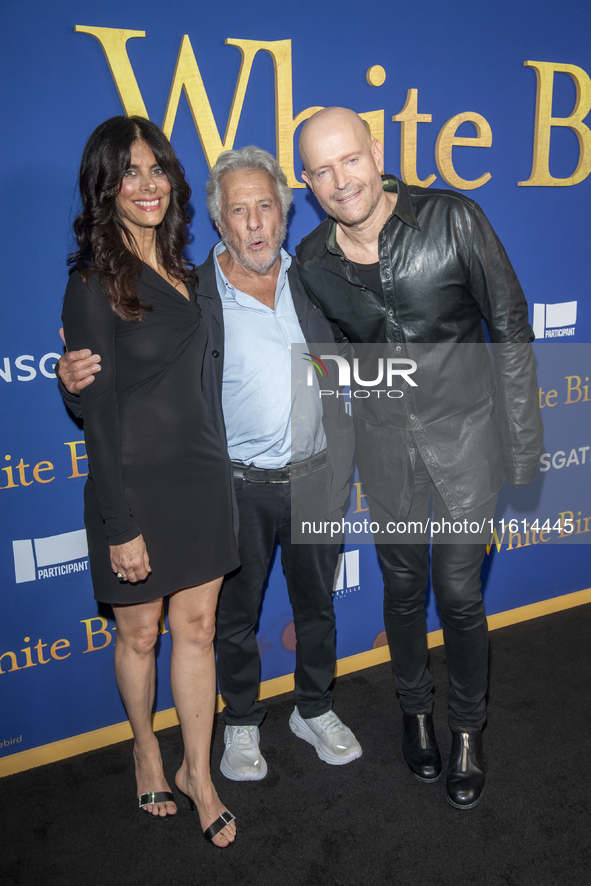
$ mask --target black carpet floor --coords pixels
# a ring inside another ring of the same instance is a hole
[[[270,768],[266,779],[258,783],[230,783],[219,772],[223,733],[222,721],[216,723],[212,762],[215,782],[221,797],[236,816],[240,835],[233,849],[222,851],[207,845],[200,833],[198,817],[181,804],[177,818],[158,823],[136,810],[130,741],[2,779],[0,883],[4,886],[73,886],[163,884],[206,886],[412,886],[547,886],[587,886],[591,885],[590,714],[591,604],[491,633],[491,685],[485,742],[488,776],[481,804],[472,811],[454,810],[445,799],[445,779],[434,785],[422,785],[411,776],[401,757],[401,720],[388,664],[340,678],[335,685],[335,709],[364,746],[362,759],[338,768],[320,762],[311,746],[291,735],[287,722],[294,703],[288,695],[269,700],[267,717],[262,729],[262,747]],[[446,668],[443,648],[432,650],[431,661],[437,688],[435,721],[443,757],[448,755],[451,737],[445,722]],[[182,756],[180,730],[175,728],[159,732],[166,772],[171,780]]]

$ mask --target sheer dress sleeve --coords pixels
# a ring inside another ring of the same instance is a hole
[[[64,402],[67,407],[77,419],[82,418],[82,409],[79,394],[72,394],[67,389],[59,376],[57,378],[58,388]]]
[[[62,317],[68,350],[88,349],[101,355],[101,371],[96,374],[94,382],[83,390],[80,395],[89,468],[89,479],[93,482],[109,545],[123,544],[141,535],[141,530],[134,522],[124,491],[117,384],[116,343],[117,326],[122,323],[113,312],[107,295],[100,286],[98,273],[91,274],[86,284],[82,280],[77,270],[70,277],[65,294]]]

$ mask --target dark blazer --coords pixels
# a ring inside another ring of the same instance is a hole
[[[218,433],[227,446],[226,432],[222,408],[222,390],[224,347],[224,329],[222,303],[218,292],[212,248],[206,261],[197,268],[198,283],[198,298],[203,318],[208,328],[209,338],[204,358],[202,379],[203,391]],[[322,397],[323,422],[327,443],[330,482],[327,491],[328,514],[334,514],[339,511],[347,498],[354,451],[354,433],[352,419],[346,414],[342,398],[332,397]],[[288,278],[296,314],[306,341],[312,343],[330,344],[329,352],[337,353],[332,330],[322,311],[310,301],[299,277],[294,261],[288,271]],[[338,386],[336,380],[329,375],[326,386],[336,390]]]

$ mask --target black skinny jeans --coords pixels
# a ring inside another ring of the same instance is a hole
[[[431,550],[431,568],[432,586],[441,615],[449,678],[448,719],[452,731],[474,733],[481,729],[486,719],[486,697],[488,677],[488,630],[481,590],[480,574],[486,547],[480,541],[475,543],[433,544]],[[376,544],[385,584],[384,618],[397,690],[403,711],[410,713],[431,713],[433,705],[433,682],[428,667],[428,652],[426,634],[425,594],[429,576],[429,542],[420,542],[413,544]],[[427,520],[429,499],[433,495],[433,519],[453,521],[420,456],[415,466],[413,499],[407,521]],[[481,522],[493,518],[497,496],[465,516],[470,521]],[[371,519],[386,520],[387,515],[370,502]]]

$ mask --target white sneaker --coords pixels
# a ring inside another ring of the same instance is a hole
[[[302,718],[296,706],[289,720],[290,729],[296,735],[314,746],[320,759],[332,765],[343,765],[356,759],[362,755],[362,749],[351,730],[345,726],[336,714],[331,710],[317,717],[308,719]]]
[[[267,775],[267,764],[259,749],[259,730],[257,726],[249,726],[226,726],[224,734],[225,750],[220,765],[220,770],[225,777],[234,781],[262,780]]]

